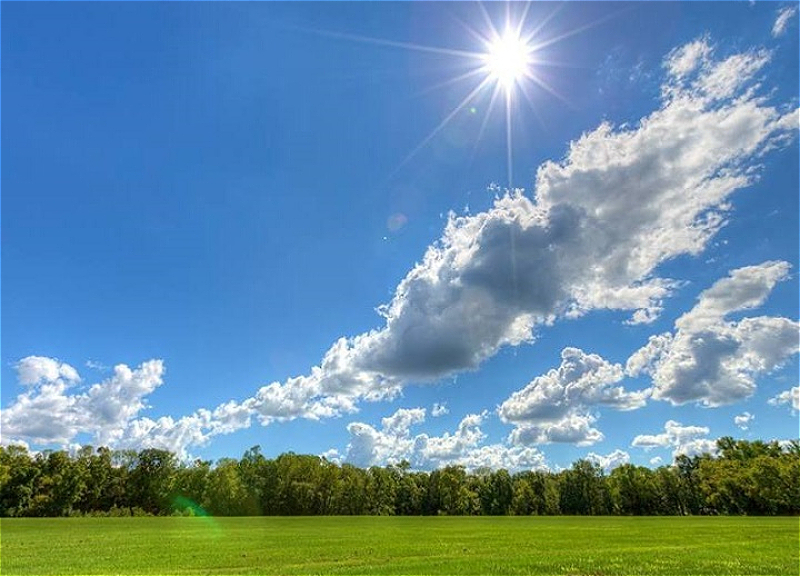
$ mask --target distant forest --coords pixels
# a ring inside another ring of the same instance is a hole
[[[783,446],[776,442],[746,441],[725,437],[717,441],[717,455],[677,456],[674,465],[652,469],[625,463],[608,473],[588,460],[578,460],[570,468],[556,472],[544,471],[467,470],[459,466],[449,466],[428,472],[412,470],[409,463],[364,469],[347,464],[339,465],[316,456],[287,453],[272,459],[264,457],[257,446],[248,450],[241,459],[181,463],[175,455],[165,450],[118,451],[85,447],[72,456],[62,450],[31,454],[20,446],[0,447],[0,517],[183,515],[492,515],[800,515],[800,441],[794,440]]]

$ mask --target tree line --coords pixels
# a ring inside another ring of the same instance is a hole
[[[316,456],[287,453],[273,459],[264,457],[257,446],[246,451],[241,459],[224,458],[213,464],[208,461],[180,462],[174,454],[158,449],[112,451],[107,448],[84,447],[72,456],[64,451],[48,451],[32,454],[20,446],[0,447],[0,517],[97,515],[104,516],[155,515],[527,515],[800,515],[800,441],[794,440],[782,446],[778,442],[748,441],[726,437],[718,440],[716,455],[678,456],[673,465],[652,469],[625,463],[606,474],[600,466],[584,458],[562,471],[524,471],[512,474],[505,470],[480,469],[470,472],[459,466],[449,466],[428,472],[413,470],[408,463],[363,469],[347,464],[340,465]]]

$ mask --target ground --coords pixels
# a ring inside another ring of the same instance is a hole
[[[135,518],[5,519],[0,522],[0,571],[5,574],[524,574],[662,574],[666,575],[693,574],[799,574],[798,553],[799,518],[705,518],[531,517],[309,517],[207,518]]]

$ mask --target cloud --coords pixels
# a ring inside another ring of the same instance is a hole
[[[81,433],[90,434],[97,444],[112,444],[122,436],[128,423],[146,406],[145,397],[162,384],[163,364],[159,359],[143,363],[135,371],[123,364],[115,366],[113,376],[80,392],[71,392],[68,387],[79,379],[77,372],[70,366],[54,359],[41,357],[27,357],[17,364],[18,378],[27,388],[10,407],[3,410],[1,416],[3,436],[20,439],[37,444],[67,444]]]
[[[665,422],[664,432],[656,435],[637,435],[632,442],[631,446],[649,450],[655,448],[673,448],[673,458],[682,455],[691,456],[704,453],[716,453],[716,442],[707,438],[709,428],[702,426],[685,426],[673,420]]]
[[[110,367],[100,362],[92,360],[88,360],[85,362],[85,366],[90,369],[100,372],[106,372],[110,370]]]
[[[707,38],[702,38],[686,44],[671,51],[665,60],[664,66],[672,77],[676,79],[682,79],[702,66],[706,65],[711,54],[712,50]]]
[[[446,403],[435,403],[432,409],[431,414],[433,417],[437,417],[445,415],[449,413],[449,409],[447,407]]]
[[[656,466],[660,465],[663,461],[663,459],[659,456],[657,456],[650,459],[649,462],[651,465]]]
[[[770,261],[759,265],[737,269],[700,294],[694,308],[676,320],[674,333],[667,333],[651,337],[647,344],[629,358],[625,369],[628,375],[650,374],[653,382],[653,398],[667,400],[676,405],[695,402],[708,406],[729,404],[749,397],[755,391],[757,378],[782,366],[789,357],[798,352],[798,322],[780,317],[747,317],[737,321],[725,320],[733,313],[756,308],[763,304],[776,283],[788,278],[789,265],[785,262]]]
[[[56,359],[39,356],[29,356],[20,360],[15,366],[18,376],[18,381],[22,384],[28,386],[33,386],[43,383],[55,383],[60,380],[66,383],[72,383],[80,381],[79,373],[71,366]]]
[[[450,215],[443,234],[399,283],[390,302],[379,308],[384,325],[356,336],[337,340],[308,374],[261,386],[251,397],[216,408],[207,423],[201,411],[178,420],[129,422],[138,432],[172,442],[174,437],[200,443],[210,434],[229,432],[249,425],[253,416],[263,425],[299,418],[320,419],[356,412],[359,402],[392,399],[408,384],[432,381],[477,367],[503,347],[533,342],[537,331],[558,320],[577,317],[595,310],[630,311],[629,323],[652,323],[679,282],[657,276],[658,265],[682,255],[698,255],[725,223],[732,193],[750,185],[758,176],[758,165],[765,153],[789,142],[797,131],[797,110],[783,113],[760,94],[756,76],[769,60],[769,53],[760,49],[717,60],[707,38],[672,51],[665,61],[662,100],[656,109],[632,126],[615,127],[606,122],[572,142],[563,160],[546,162],[537,169],[533,192],[526,197],[520,190],[500,195],[490,209],[474,215]],[[61,430],[44,420],[47,410],[30,411],[34,397],[23,395],[3,413],[3,421],[32,438],[69,439],[79,430],[97,434],[97,427],[79,421],[74,405],[86,402],[55,388],[36,401],[52,401],[67,418],[56,418]],[[599,438],[589,414],[575,413],[541,437],[545,442],[581,436],[588,442]],[[109,408],[109,418],[127,418],[129,413],[106,398],[94,401]],[[119,426],[103,423],[101,437],[114,439]],[[199,425],[204,434],[188,433]]]
[[[593,407],[605,406],[619,410],[633,410],[645,405],[649,391],[629,392],[619,386],[612,386],[623,379],[624,373],[620,364],[612,364],[595,354],[587,354],[580,349],[568,347],[561,351],[561,366],[533,379],[525,388],[514,393],[499,406],[498,413],[503,421],[517,424],[510,436],[511,443],[518,445],[527,445],[558,442],[590,445],[603,439],[602,433],[592,426],[597,419],[589,412]]]
[[[71,391],[69,387],[79,380],[77,372],[70,366],[54,359],[42,357],[27,357],[16,364],[20,382],[27,387],[11,406],[0,412],[4,442],[71,446],[78,435],[87,434],[93,445],[137,449],[154,447],[173,451],[184,459],[189,457],[188,448],[205,444],[213,435],[229,433],[250,426],[251,411],[234,401],[223,404],[212,411],[202,409],[176,420],[169,416],[153,419],[140,415],[148,406],[147,397],[163,384],[165,366],[161,360],[150,360],[133,369],[124,364],[115,365],[112,376],[79,391]]]
[[[630,456],[627,452],[617,449],[606,455],[601,455],[591,452],[586,457],[586,459],[602,468],[607,472],[617,467],[630,462]]]
[[[781,9],[778,13],[772,29],[772,36],[777,38],[785,32],[789,22],[797,13],[797,6],[790,6]]]
[[[552,422],[547,422],[518,425],[509,436],[509,440],[512,444],[525,446],[555,443],[568,443],[580,446],[586,446],[594,444],[603,440],[605,435],[600,431],[592,426],[598,418],[591,414],[570,413]]]
[[[742,430],[748,430],[750,422],[755,419],[754,415],[746,411],[741,414],[734,417],[734,424]]]
[[[539,468],[546,468],[544,457],[537,449],[499,444],[482,444],[487,435],[480,429],[487,413],[467,415],[463,418],[454,432],[432,437],[424,433],[411,436],[410,428],[425,422],[425,410],[421,408],[399,410],[389,417],[382,419],[382,425],[379,430],[365,423],[353,422],[346,427],[351,437],[343,457],[334,449],[326,451],[326,457],[364,467],[379,465],[396,464],[406,459],[415,469],[428,469],[451,465],[461,465],[469,469],[488,467],[493,469],[504,468],[511,470]]]
[[[788,390],[784,391],[768,400],[769,405],[777,406],[785,404],[789,404],[794,412],[800,411],[800,386],[796,386]]]

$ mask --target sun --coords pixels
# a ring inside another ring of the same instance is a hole
[[[487,51],[484,56],[486,72],[498,83],[504,88],[507,94],[511,94],[520,82],[529,75],[529,67],[531,63],[531,48],[520,36],[512,31],[506,31],[503,35],[496,38],[488,44]]]
[[[493,19],[481,1],[475,4],[483,16],[483,23],[475,25],[461,21],[466,30],[477,42],[479,50],[434,46],[334,32],[314,31],[316,33],[341,39],[447,56],[465,63],[465,71],[434,86],[438,88],[466,82],[472,85],[466,89],[463,97],[442,119],[406,156],[390,174],[391,178],[437,136],[463,110],[476,110],[474,104],[488,93],[489,101],[483,108],[484,117],[473,148],[473,154],[490,118],[497,108],[504,108],[507,187],[513,188],[513,155],[512,115],[519,108],[516,103],[524,98],[534,109],[536,96],[534,89],[539,88],[569,104],[546,80],[540,69],[547,66],[559,65],[543,58],[542,50],[600,22],[595,22],[555,35],[548,33],[547,27],[558,11],[536,18],[537,24],[532,27],[528,17],[533,1],[522,3],[507,2],[503,33],[495,26]],[[514,13],[514,6],[521,6],[521,12]]]

